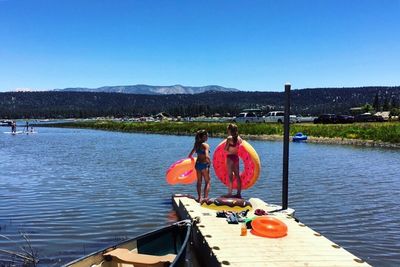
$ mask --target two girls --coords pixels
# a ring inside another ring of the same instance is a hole
[[[238,134],[238,127],[234,124],[229,124],[227,128],[228,136],[226,140],[224,149],[227,155],[226,164],[229,176],[228,194],[223,197],[230,197],[241,198],[241,187],[242,187],[239,170],[239,161],[238,150],[242,140]],[[204,191],[204,198],[208,198],[210,187],[210,167],[211,163],[209,151],[209,146],[206,142],[208,139],[208,133],[204,130],[199,130],[196,134],[193,148],[187,157],[191,157],[196,151],[197,155],[197,160],[195,166],[197,174],[197,190],[198,196],[197,201],[200,203],[202,199],[201,196],[202,178],[204,177],[205,182]],[[237,180],[237,192],[234,196],[232,193],[233,181],[235,177]]]

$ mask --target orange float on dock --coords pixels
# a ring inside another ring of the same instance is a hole
[[[283,237],[287,235],[287,227],[285,223],[278,219],[270,216],[264,216],[256,218],[251,222],[251,224],[252,228],[251,233],[258,236],[273,238],[278,238]]]

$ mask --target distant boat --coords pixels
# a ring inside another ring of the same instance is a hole
[[[3,120],[1,121],[0,122],[0,126],[11,126],[12,125],[12,121],[10,120]]]
[[[304,133],[299,132],[294,135],[296,136],[293,136],[293,142],[297,142],[306,141],[308,137],[309,136],[302,134]]]
[[[64,265],[64,267],[97,267],[120,266],[150,266],[186,266],[186,251],[192,231],[192,221],[188,220],[184,220],[171,225],[142,235],[88,255]]]

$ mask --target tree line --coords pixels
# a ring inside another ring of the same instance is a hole
[[[235,116],[244,108],[259,108],[266,112],[273,110],[283,110],[284,100],[284,92],[220,92],[210,91],[199,94],[151,95],[93,92],[70,92],[46,91],[44,92],[10,92],[0,93],[0,118],[4,119],[31,118],[81,118],[110,116],[119,117],[145,116],[154,115],[160,112],[166,112],[174,116],[212,116],[218,114],[222,116]],[[395,87],[370,87],[348,88],[324,88],[291,90],[291,110],[293,114],[311,115],[315,116],[324,113],[348,114],[350,108],[368,104],[375,110],[395,110],[399,108],[400,98],[400,86]]]

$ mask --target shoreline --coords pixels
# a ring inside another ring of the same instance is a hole
[[[379,141],[370,140],[352,139],[335,137],[335,138],[324,137],[320,137],[308,136],[306,143],[322,144],[341,145],[360,146],[367,147],[390,148],[400,149],[400,144],[397,144]],[[283,142],[283,135],[257,135],[241,134],[239,135],[245,139],[251,140],[270,141],[279,141]],[[226,137],[226,135],[220,134],[209,135],[212,137]],[[289,141],[292,142],[292,140]]]
[[[104,127],[105,125],[101,123],[97,124],[95,123],[91,124],[71,123],[63,123],[61,124],[48,124],[36,125],[39,127],[73,128],[79,128],[99,130],[122,132],[140,133],[147,134],[178,135],[176,136],[193,136],[195,132],[181,131],[178,129],[168,131],[149,129],[146,130],[142,129],[136,129],[128,127]],[[323,137],[308,135],[308,140],[305,142],[316,144],[325,144],[354,146],[365,147],[389,148],[396,149],[400,149],[400,143],[393,143],[376,140],[355,139],[340,137]],[[283,141],[283,135],[277,134],[250,134],[242,133],[241,136],[245,139],[251,140],[272,141]],[[210,131],[208,136],[213,137],[225,138],[227,134]]]
[[[370,140],[353,139],[341,138],[337,137],[333,138],[325,137],[318,137],[308,136],[308,140],[305,142],[309,143],[322,144],[343,145],[358,146],[369,147],[392,148],[400,149],[400,144],[395,144],[386,142]],[[255,140],[276,141],[283,141],[283,136],[276,135],[267,136],[269,135],[264,135],[256,136],[250,135],[246,137],[251,140],[251,139]],[[241,136],[246,136],[245,134]]]

